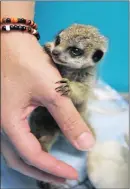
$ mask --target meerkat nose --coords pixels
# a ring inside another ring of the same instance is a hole
[[[56,49],[55,48],[52,52],[53,55],[56,56],[60,55],[60,51]]]

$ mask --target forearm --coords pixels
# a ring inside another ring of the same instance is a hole
[[[34,17],[34,11],[35,1],[2,1],[1,4],[1,17],[19,17],[29,19],[33,19]]]

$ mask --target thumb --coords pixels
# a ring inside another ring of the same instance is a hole
[[[53,101],[53,103],[49,103],[47,104],[47,108],[54,118],[62,131],[64,134],[68,139],[77,149],[85,151],[86,150],[94,145],[95,141],[93,136],[90,130],[81,117],[72,103],[71,100],[63,96],[59,96],[58,98]]]

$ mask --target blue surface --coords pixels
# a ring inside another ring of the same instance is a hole
[[[108,37],[110,41],[109,46],[109,50],[105,58],[100,66],[100,72],[101,78],[118,91],[123,92],[128,92],[128,2],[36,2],[36,13],[35,20],[38,24],[41,37],[40,43],[42,44],[49,40],[51,40],[59,30],[63,29],[75,22],[85,24],[90,24],[98,27],[103,34]]]

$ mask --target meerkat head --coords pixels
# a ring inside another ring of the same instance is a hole
[[[55,63],[58,64],[69,67],[74,68],[84,68],[92,66],[95,66],[103,57],[107,49],[107,40],[104,36],[99,33],[98,29],[92,26],[88,25],[73,24],[73,25],[66,29],[61,31],[56,37],[54,41],[45,45],[45,49],[48,51],[52,58]]]

